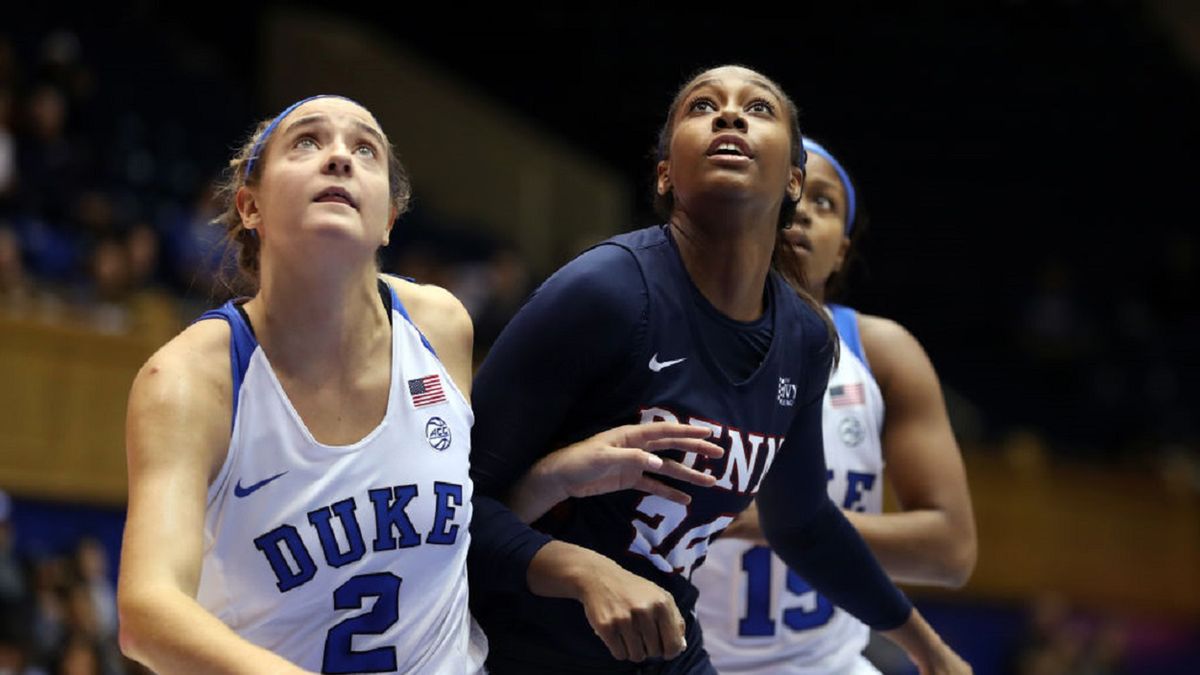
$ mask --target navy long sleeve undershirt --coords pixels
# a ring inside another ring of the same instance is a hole
[[[642,359],[649,358],[647,342],[649,295],[641,269],[628,249],[603,245],[579,256],[546,281],[504,330],[477,374],[473,394],[476,417],[472,440],[471,470],[475,491],[470,570],[474,598],[485,598],[490,592],[528,594],[526,576],[530,561],[551,537],[524,524],[502,503],[513,484],[543,455],[612,426],[632,421],[639,384],[649,374]],[[776,551],[818,591],[871,626],[880,629],[894,628],[907,620],[912,606],[887,578],[855,530],[827,497],[820,408],[831,353],[826,340],[813,338],[802,354],[815,363],[808,381],[799,383],[798,410],[782,448],[757,494],[764,530]]]

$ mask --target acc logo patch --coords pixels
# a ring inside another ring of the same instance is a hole
[[[842,419],[838,427],[839,436],[843,443],[850,447],[856,447],[863,441],[865,434],[863,426],[857,417],[849,416]]]
[[[443,451],[449,448],[452,441],[451,431],[448,425],[439,417],[432,417],[427,422],[425,430],[427,440],[431,447],[439,451]]]

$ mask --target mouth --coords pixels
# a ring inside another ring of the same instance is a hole
[[[319,203],[341,203],[357,210],[357,202],[348,191],[340,187],[332,186],[323,190],[314,197],[313,201]]]
[[[708,148],[706,155],[709,157],[724,157],[754,159],[754,155],[745,139],[733,134],[724,134],[714,139]]]
[[[808,236],[797,228],[793,226],[785,235],[787,241],[792,247],[798,251],[803,251],[809,253],[813,251],[812,243]],[[794,232],[790,230],[798,230]]]

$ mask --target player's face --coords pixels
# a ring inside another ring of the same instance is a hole
[[[717,196],[732,199],[752,199],[779,208],[786,192],[794,196],[800,192],[800,171],[791,164],[791,136],[789,114],[776,88],[757,72],[739,67],[723,67],[704,72],[686,86],[674,117],[668,157],[658,165],[658,189],[663,195],[672,190],[677,208],[685,208],[697,198]]]
[[[290,113],[278,126],[266,145],[261,183],[255,191],[255,201],[260,213],[259,224],[267,241],[271,239],[272,227],[288,233],[283,239],[297,241],[303,238],[294,235],[317,234],[323,242],[348,242],[370,251],[386,243],[395,214],[390,201],[387,146],[382,130],[371,114],[356,103],[338,98],[321,98],[306,103]]]
[[[809,152],[806,166],[807,174],[803,196],[797,206],[792,226],[784,230],[784,237],[804,261],[808,280],[814,287],[823,288],[830,276],[841,268],[851,241],[845,234],[847,210],[846,190],[833,166],[822,156]]]

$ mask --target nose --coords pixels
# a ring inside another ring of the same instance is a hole
[[[812,222],[811,216],[808,212],[805,199],[801,198],[796,204],[794,217],[791,224],[807,228],[811,226]]]
[[[323,167],[323,173],[340,176],[348,176],[351,174],[353,165],[351,157],[347,147],[341,143],[336,143],[331,148],[328,156]]]
[[[746,131],[747,127],[747,122],[740,109],[735,106],[726,106],[719,114],[714,117],[713,124],[713,131],[719,131],[729,129],[734,129],[740,131]]]

